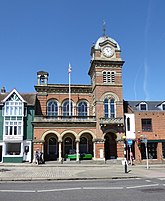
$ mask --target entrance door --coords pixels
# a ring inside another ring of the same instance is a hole
[[[112,133],[107,133],[105,136],[105,158],[106,160],[111,159],[116,159],[117,157],[117,146],[116,139],[116,135]]]

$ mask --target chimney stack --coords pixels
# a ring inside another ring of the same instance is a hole
[[[4,86],[1,88],[1,94],[7,93],[6,92],[6,90]]]

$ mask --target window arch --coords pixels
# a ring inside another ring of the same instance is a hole
[[[87,102],[83,101],[82,101],[78,103],[78,116],[83,116],[83,117],[88,115],[88,111]]]
[[[58,116],[58,106],[57,101],[53,100],[50,100],[47,104],[47,115],[50,116]]]
[[[68,100],[64,101],[64,102],[62,106],[62,115],[65,116],[69,116],[69,100]],[[71,112],[70,110],[71,114],[70,114],[72,117],[73,113],[73,105],[71,100],[70,104],[71,108]]]
[[[106,98],[104,101],[104,117],[107,118],[115,118],[115,101],[112,97],[111,99]]]

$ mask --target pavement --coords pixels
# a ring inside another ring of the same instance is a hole
[[[127,169],[127,173],[125,173],[125,170],[122,164],[106,164],[102,163],[98,164],[92,163],[80,163],[72,162],[68,163],[60,164],[56,162],[45,162],[47,163],[38,165],[31,163],[0,163],[0,181],[28,181],[51,180],[80,180],[103,179],[119,179],[142,178],[160,178],[161,180],[165,180],[165,164],[160,164],[150,165],[148,170],[145,165],[134,165],[132,166],[128,165]]]

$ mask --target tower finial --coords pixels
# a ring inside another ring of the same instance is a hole
[[[103,21],[103,36],[106,36],[106,23],[107,22]]]

